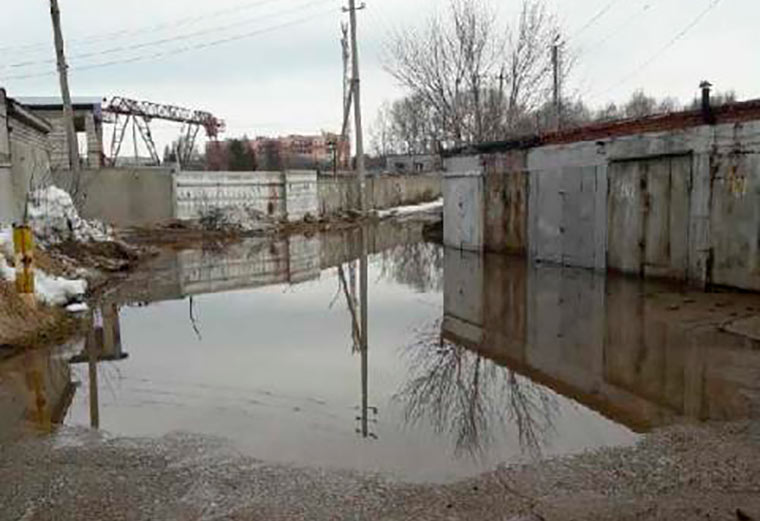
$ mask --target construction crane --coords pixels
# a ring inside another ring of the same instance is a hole
[[[120,153],[124,138],[130,122],[132,123],[135,142],[135,147],[138,131],[148,151],[154,164],[160,164],[161,160],[159,156],[151,133],[150,122],[155,119],[176,122],[182,124],[178,150],[175,151],[180,164],[185,164],[190,161],[198,134],[201,128],[205,130],[207,137],[212,140],[216,140],[220,133],[224,132],[225,126],[224,121],[207,112],[120,97],[114,97],[103,108],[104,122],[114,124],[110,153],[111,161],[115,163]]]

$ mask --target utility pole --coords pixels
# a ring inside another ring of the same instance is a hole
[[[357,26],[356,11],[367,7],[363,2],[357,9],[355,0],[349,0],[349,7],[343,9],[349,13],[350,23],[351,48],[352,62],[352,92],[354,104],[354,108],[356,140],[356,167],[360,190],[360,209],[362,213],[366,213],[368,209],[368,200],[366,190],[366,177],[364,157],[363,135],[360,90],[359,60],[357,38]]]
[[[551,49],[552,57],[553,81],[553,97],[554,119],[554,130],[559,131],[561,127],[561,93],[560,78],[559,55],[559,37],[557,37]]]
[[[359,58],[358,52],[356,11],[367,6],[363,3],[357,9],[355,0],[349,0],[348,10],[350,21],[351,51],[352,59],[352,77],[350,94],[353,95],[356,139],[356,167],[360,193],[360,211],[365,217],[368,210],[368,203],[364,155],[360,89]],[[361,306],[360,311],[360,348],[362,356],[362,402],[362,409],[366,411],[368,371],[368,250],[368,231],[362,222],[361,231],[360,285]],[[366,422],[363,426],[363,430],[366,431]]]
[[[74,116],[68,80],[67,71],[68,67],[65,59],[64,44],[60,20],[60,10],[58,4],[58,0],[50,0],[50,10],[53,27],[57,66],[59,74],[61,92],[63,104],[64,119],[64,123],[66,135],[70,168],[72,172],[73,182],[72,188],[73,196],[79,195],[80,167],[78,146],[74,122]]]
[[[350,157],[350,146],[349,149],[349,158],[344,157],[343,150],[344,152],[343,144],[347,142],[350,143],[351,129],[349,121],[350,106],[351,100],[351,80],[349,74],[350,46],[349,39],[349,27],[346,23],[341,23],[341,27],[342,37],[341,42],[343,66],[343,106],[342,106],[344,126],[341,137],[341,141],[339,150],[341,153],[341,160],[344,164],[342,166],[348,166],[347,161]]]

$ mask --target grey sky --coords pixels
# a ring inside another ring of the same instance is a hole
[[[228,136],[336,130],[340,126],[341,74],[339,22],[346,17],[340,12],[341,0],[133,0],[126,2],[95,0],[60,0],[71,67],[71,82],[74,95],[121,95],[209,110],[228,121]],[[751,0],[550,0],[579,59],[569,86],[572,92],[586,92],[586,101],[593,106],[624,99],[639,86],[659,97],[674,96],[686,101],[694,96],[701,79],[710,79],[718,89],[735,89],[741,99],[760,97],[760,71],[758,64],[760,2]],[[53,59],[47,1],[4,0],[0,28],[0,83],[13,96],[58,94],[56,75],[10,80],[10,76],[54,71],[53,63],[7,68],[12,64]],[[365,119],[371,124],[379,104],[403,92],[383,69],[381,59],[383,42],[389,30],[422,22],[431,12],[445,9],[447,0],[367,0],[368,8],[359,14]],[[178,49],[264,29],[264,33],[223,44],[176,54]],[[518,8],[519,0],[491,0],[505,26]],[[699,23],[664,53],[657,54],[700,13],[717,1],[717,5]],[[81,58],[75,57],[190,34],[183,40]],[[164,52],[163,57],[86,70],[82,66],[151,55]],[[164,125],[156,129],[161,146],[174,135],[173,127]],[[578,31],[604,9],[604,15],[584,30]],[[629,76],[653,56],[658,57],[637,74]],[[280,26],[301,19],[298,25]],[[40,46],[9,49],[30,44]],[[233,26],[225,31],[213,28]]]

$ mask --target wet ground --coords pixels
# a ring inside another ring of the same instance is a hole
[[[724,292],[703,293],[669,285],[550,266],[531,266],[519,259],[466,254],[421,241],[420,225],[386,223],[368,230],[368,351],[359,350],[356,329],[363,300],[359,290],[360,229],[308,237],[248,240],[223,249],[168,251],[101,299],[92,318],[93,329],[86,339],[0,363],[0,435],[5,447],[40,441],[16,441],[41,430],[53,432],[48,443],[83,448],[65,449],[85,463],[91,455],[77,452],[91,443],[93,452],[110,450],[107,439],[138,440],[146,449],[172,452],[175,437],[225,440],[237,460],[343,472],[377,473],[395,483],[456,483],[483,475],[503,464],[529,464],[590,451],[629,451],[653,429],[710,422],[754,422],[760,413],[759,296]],[[85,434],[95,427],[105,438]]]

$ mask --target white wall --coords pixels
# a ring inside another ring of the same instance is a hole
[[[316,216],[318,212],[317,191],[317,173],[308,171],[280,172],[182,172],[175,175],[175,216],[179,219],[197,219],[205,209],[212,207],[221,208],[236,206],[254,210],[276,218],[287,217],[290,221],[302,219],[307,213]]]

